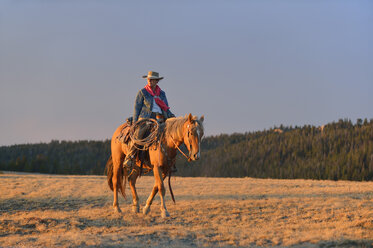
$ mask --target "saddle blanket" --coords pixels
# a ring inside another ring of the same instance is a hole
[[[120,133],[117,137],[118,140],[122,143],[127,144],[130,139],[130,131],[131,125],[129,123],[125,123],[125,124],[122,129]]]

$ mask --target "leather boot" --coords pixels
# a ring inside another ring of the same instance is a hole
[[[131,172],[135,165],[135,158],[136,148],[133,144],[129,147],[128,152],[128,154],[127,154],[123,163],[123,168],[127,169],[128,172]]]
[[[134,158],[128,157],[126,157],[125,161],[123,163],[123,168],[124,168],[129,172],[131,172],[134,167]]]

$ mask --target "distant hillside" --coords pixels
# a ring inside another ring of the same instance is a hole
[[[269,130],[239,134],[211,136],[205,138],[202,143],[202,157],[198,162],[188,163],[183,156],[178,156],[177,165],[178,170],[177,175],[182,176],[229,177],[287,178],[291,178],[346,180],[373,180],[373,118],[369,121],[359,119],[354,123],[347,119],[337,121],[321,127],[307,125],[302,127],[275,127]],[[104,141],[53,141],[49,143],[20,145],[0,147],[0,170],[22,171],[61,174],[103,174],[106,161],[110,154],[110,140]]]
[[[110,155],[110,141],[78,141],[74,142],[68,141],[55,141],[55,140],[48,143],[28,144],[0,147],[0,170],[47,173],[54,174],[103,174],[105,164]]]

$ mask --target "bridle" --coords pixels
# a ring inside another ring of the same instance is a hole
[[[190,133],[191,131],[189,127],[189,123],[187,127],[188,129],[188,140],[189,146],[188,150],[189,152],[189,156],[186,155],[179,147],[174,140],[172,136],[171,135],[171,139],[176,147],[180,152],[188,161],[188,162],[192,161],[191,156],[190,158],[191,148],[192,150],[190,139]],[[199,141],[200,141],[200,138],[198,134],[197,136]]]
[[[175,146],[180,152],[188,161],[188,162],[192,161],[191,156],[190,158],[191,149],[190,134],[191,130],[189,128],[189,123],[187,127],[188,129],[188,134],[189,152],[189,156],[186,155],[179,147],[176,143],[172,135],[170,136],[172,141],[173,142]],[[171,187],[171,183],[170,183],[172,171],[170,169],[168,179],[169,187],[172,199],[175,204],[175,200],[173,192]],[[167,159],[168,160],[169,160],[167,154],[167,153],[162,144],[160,144],[161,148],[163,151]],[[200,136],[198,132],[197,136],[200,144],[200,138],[202,138],[198,136]],[[175,163],[176,161],[176,156],[174,162]],[[184,138],[184,135],[183,136]]]

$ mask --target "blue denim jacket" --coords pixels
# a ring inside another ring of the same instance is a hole
[[[150,118],[152,111],[151,111],[153,107],[153,96],[143,88],[138,93],[136,97],[134,108],[133,121],[134,122],[138,121],[139,118]],[[168,107],[168,103],[165,92],[162,89],[159,96],[159,98],[165,102]],[[167,112],[162,110],[163,114],[166,119],[175,116],[168,108]]]

